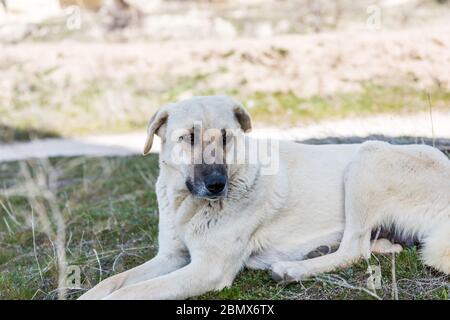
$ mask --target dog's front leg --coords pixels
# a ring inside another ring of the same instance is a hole
[[[129,270],[105,279],[80,297],[79,300],[94,300],[101,299],[109,295],[116,290],[131,285],[156,277],[169,273],[186,265],[189,259],[187,255],[177,255],[162,253],[158,253],[154,258],[141,265]]]
[[[183,267],[189,262],[189,257],[188,252],[184,244],[178,238],[172,224],[168,218],[167,211],[161,210],[159,225],[160,230],[158,243],[160,247],[158,253],[154,258],[143,264],[127,271],[113,276],[102,281],[79,298],[83,300],[101,299],[109,295],[116,290],[166,274]]]
[[[213,257],[204,254],[203,258],[194,258],[190,264],[169,274],[117,290],[105,298],[108,300],[144,300],[167,299],[183,299],[202,294],[209,291],[221,289],[226,286],[230,285],[241,266],[241,261],[232,262],[221,257]]]

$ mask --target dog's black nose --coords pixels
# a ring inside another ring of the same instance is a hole
[[[224,189],[226,185],[226,179],[224,176],[218,175],[214,175],[207,177],[205,180],[205,185],[207,189],[211,194],[216,195],[222,192]]]

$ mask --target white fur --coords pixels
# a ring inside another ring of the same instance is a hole
[[[425,263],[445,273],[450,273],[450,161],[436,149],[421,145],[395,146],[380,142],[367,142],[362,144],[314,146],[280,141],[279,169],[276,175],[261,175],[258,165],[229,165],[230,183],[228,197],[214,202],[195,198],[186,190],[185,179],[189,172],[187,168],[172,165],[168,156],[170,142],[164,139],[174,128],[189,125],[195,120],[202,121],[207,127],[240,127],[232,113],[238,105],[228,97],[215,97],[199,97],[161,108],[168,114],[167,123],[160,128],[154,128],[163,138],[163,148],[160,158],[160,174],[156,186],[160,217],[159,228],[159,252],[154,259],[138,267],[105,280],[83,295],[81,299],[183,299],[228,286],[243,267],[271,270],[278,280],[298,280],[345,265],[363,256],[369,255],[372,250],[386,252],[402,250],[397,246],[392,247],[384,241],[370,244],[370,232],[379,225],[393,225],[405,235],[416,235],[424,242],[423,259]],[[336,245],[340,243],[337,252],[302,261],[309,252],[322,245]]]

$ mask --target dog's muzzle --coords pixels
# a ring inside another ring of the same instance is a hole
[[[225,165],[198,165],[200,166],[194,169],[194,177],[193,181],[187,178],[186,185],[188,189],[195,197],[213,200],[226,196],[228,189],[228,179]]]

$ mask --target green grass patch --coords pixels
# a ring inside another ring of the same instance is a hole
[[[58,269],[53,232],[58,229],[58,210],[65,221],[65,252],[68,265],[80,267],[82,290],[69,290],[67,297],[72,300],[102,279],[141,264],[155,255],[157,251],[157,205],[154,185],[158,172],[157,155],[148,157],[100,158],[71,158],[36,161],[4,163],[0,165],[0,299],[57,299]],[[361,261],[350,267],[300,283],[285,285],[275,283],[266,271],[243,270],[230,288],[208,293],[194,299],[375,299],[375,295],[380,298],[393,299],[392,274],[392,257],[388,255],[373,255],[369,261]],[[448,278],[424,266],[418,258],[417,248],[410,248],[395,257],[399,299],[448,299]],[[382,277],[381,286],[371,294],[367,292],[368,265],[380,267]],[[41,215],[46,212],[47,222]]]
[[[412,113],[428,111],[429,107],[428,98],[426,92],[407,87],[385,87],[372,84],[362,85],[362,90],[358,92],[340,93],[329,95],[317,95],[310,97],[304,97],[297,95],[294,91],[269,93],[263,92],[256,92],[242,98],[250,108],[250,112],[255,119],[274,125],[281,123],[294,125],[296,124],[335,118],[367,116],[386,113]],[[432,99],[433,110],[448,110],[450,103],[450,91],[436,88],[429,92]]]

